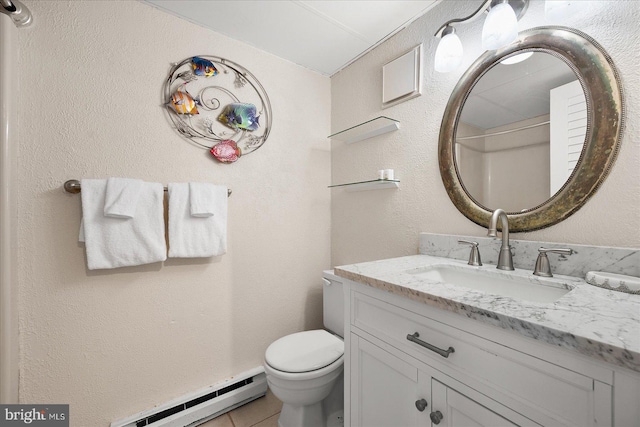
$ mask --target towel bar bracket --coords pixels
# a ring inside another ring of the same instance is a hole
[[[73,194],[77,194],[81,192],[81,184],[79,180],[72,179],[65,182],[63,187],[66,192]],[[228,188],[227,192],[229,197],[232,193],[232,190]],[[165,185],[164,190],[165,192],[169,190],[167,188]]]

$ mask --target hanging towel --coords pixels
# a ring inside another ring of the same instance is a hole
[[[217,191],[219,191],[219,186],[210,183],[190,182],[189,185],[190,212],[191,216],[198,217],[208,217],[213,216],[216,209],[216,204],[218,201],[216,197]]]
[[[120,218],[134,218],[143,181],[137,179],[117,178],[108,178],[106,189],[104,209],[104,215],[109,217]]]
[[[170,183],[168,187],[169,207],[169,257],[181,258],[218,256],[226,253],[227,237],[227,188],[223,186],[215,186],[212,196],[214,203],[213,215],[208,217],[196,217],[191,215],[189,189],[189,183]]]
[[[166,247],[164,231],[163,204],[163,186],[158,183],[142,183],[138,200],[135,218],[116,218],[104,216],[104,209],[107,180],[85,179],[81,181],[82,190],[81,194],[83,215],[81,235],[83,231],[87,258],[87,265],[89,270],[124,267],[164,261],[166,257]]]

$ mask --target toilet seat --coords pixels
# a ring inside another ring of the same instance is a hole
[[[278,339],[267,348],[265,355],[265,362],[275,370],[285,373],[297,374],[316,371],[328,366],[341,359],[344,354],[344,344],[342,340],[324,330],[313,330],[292,334]]]

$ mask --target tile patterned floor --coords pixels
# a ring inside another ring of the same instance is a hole
[[[200,425],[199,427],[277,427],[278,418],[283,404],[268,390],[266,396],[260,398],[238,408]]]

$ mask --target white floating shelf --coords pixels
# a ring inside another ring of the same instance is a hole
[[[329,186],[329,188],[345,188],[348,192],[359,191],[377,190],[386,189],[399,188],[400,180],[394,180],[378,179],[376,180],[365,181],[359,182],[349,183],[334,185]]]
[[[352,143],[357,142],[400,129],[400,122],[396,120],[383,116],[381,116],[376,118],[344,130],[333,134],[328,137],[329,138],[347,143]]]

